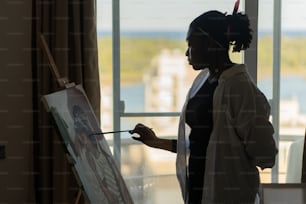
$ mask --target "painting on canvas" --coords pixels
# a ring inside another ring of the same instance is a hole
[[[106,140],[103,135],[98,123],[91,106],[81,85],[79,85],[44,96],[42,99],[48,111],[51,112],[53,118],[69,154],[73,161],[76,172],[80,180],[87,197],[91,203],[107,203],[111,204],[116,203],[133,203],[130,195],[121,174],[116,165]]]

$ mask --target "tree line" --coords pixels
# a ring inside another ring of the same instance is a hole
[[[123,81],[138,81],[142,79],[144,72],[153,66],[151,63],[152,59],[159,54],[161,50],[165,48],[170,49],[179,49],[184,53],[187,47],[186,41],[172,39],[160,38],[151,38],[121,37],[120,42],[120,53],[121,75]],[[281,68],[282,74],[294,74],[306,76],[306,37],[285,37],[282,38],[281,45]],[[273,57],[272,49],[273,45],[273,41],[271,36],[263,36],[258,39],[258,78],[272,75]],[[98,39],[98,51],[99,65],[101,76],[104,80],[111,79],[112,67],[112,41],[111,37],[102,37]],[[234,55],[234,59],[238,57]]]

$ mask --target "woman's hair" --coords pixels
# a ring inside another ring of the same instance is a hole
[[[251,42],[252,38],[249,19],[247,15],[240,12],[238,13],[234,13],[231,15],[227,15],[218,11],[212,10],[214,11],[209,11],[204,13],[196,18],[191,22],[189,30],[191,31],[191,34],[195,32],[200,33],[204,31],[210,35],[211,37],[225,48],[229,49],[229,45],[233,45],[233,52],[239,52],[242,50],[246,50],[249,46]]]

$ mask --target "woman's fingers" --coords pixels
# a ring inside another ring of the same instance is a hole
[[[140,135],[142,134],[146,134],[149,132],[146,130],[150,129],[148,127],[140,123],[138,124],[137,124],[133,130],[128,132],[131,134],[136,133]]]
[[[133,139],[138,141],[142,141],[141,138],[142,137],[138,137],[132,136]]]
[[[140,136],[132,136],[133,139],[141,142],[150,146],[150,144],[156,140],[156,138],[155,134],[152,130],[152,129],[140,123],[135,126],[135,127],[131,132],[130,130],[130,134],[134,134],[135,133],[139,135]]]

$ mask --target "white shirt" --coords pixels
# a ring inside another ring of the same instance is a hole
[[[218,81],[218,85],[215,91],[213,101],[213,127],[207,151],[206,167],[204,179],[203,196],[202,203],[216,203],[237,204],[241,202],[248,203],[254,203],[260,182],[257,167],[264,168],[271,168],[274,164],[277,149],[273,137],[274,129],[269,121],[270,107],[266,98],[253,82],[247,72],[245,65],[241,64],[233,67],[223,72]],[[209,71],[205,69],[198,74],[187,96],[180,119],[178,135],[177,156],[176,166],[177,168],[177,175],[185,202],[188,200],[187,184],[188,174],[187,170],[188,152],[188,138],[189,132],[185,120],[185,111],[188,100],[193,97],[209,76]]]

